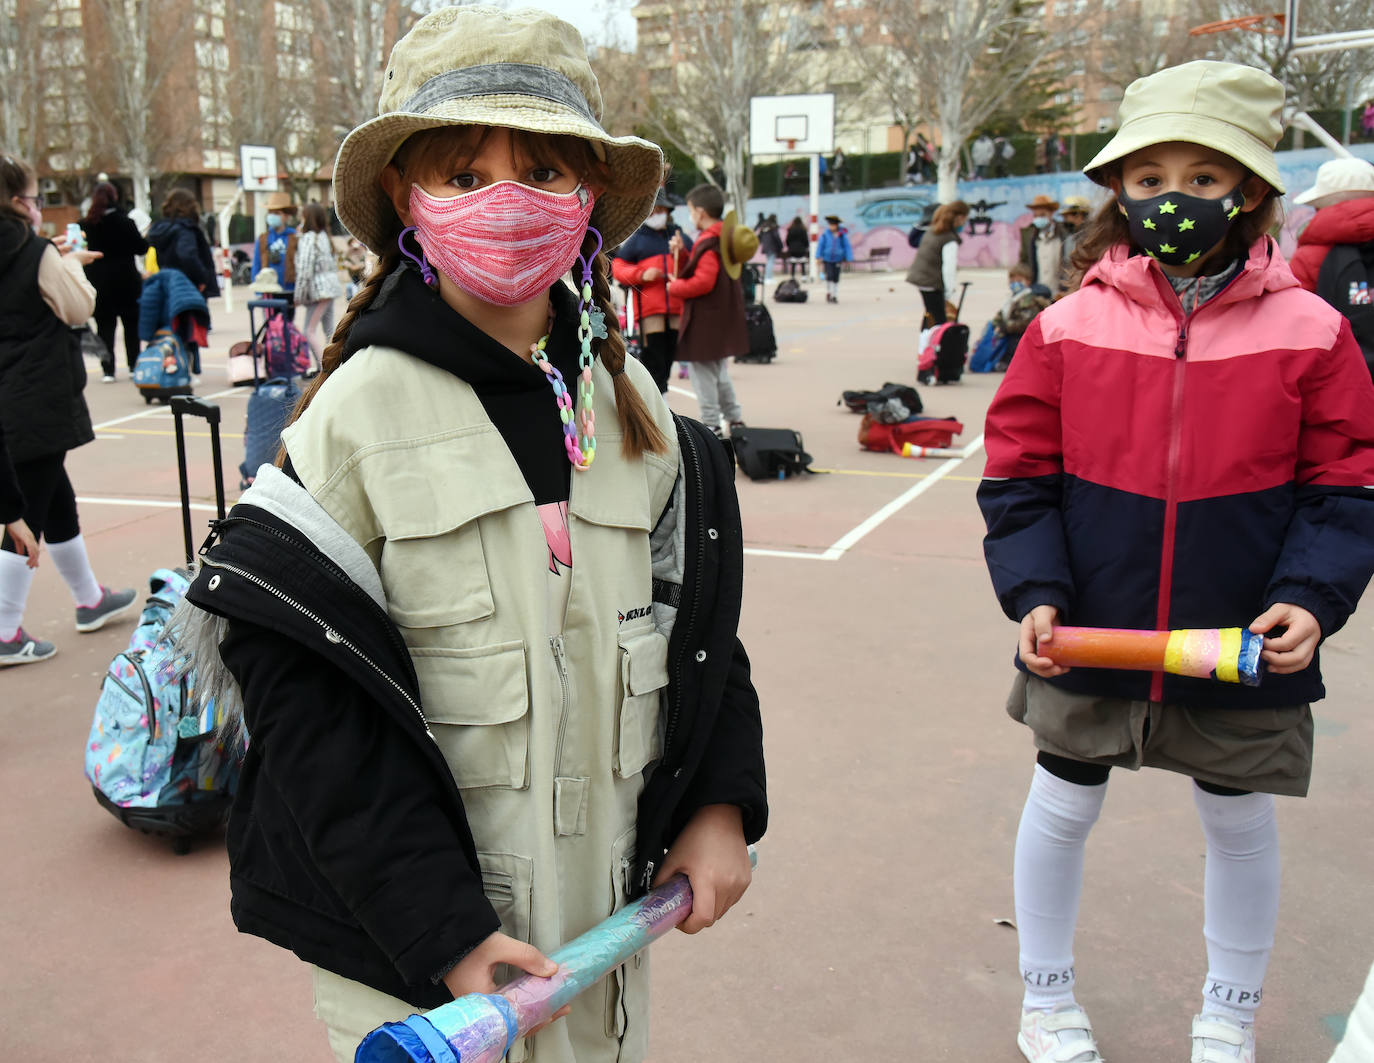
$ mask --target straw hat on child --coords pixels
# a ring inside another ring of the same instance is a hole
[[[663,155],[658,146],[634,136],[613,137],[601,127],[602,97],[581,36],[574,27],[544,12],[530,9],[507,11],[488,6],[446,7],[423,18],[394,46],[385,74],[377,117],[355,128],[341,145],[334,172],[336,210],[344,227],[378,255],[393,245],[403,226],[377,178],[404,141],[418,131],[440,127],[482,125],[580,137],[611,167],[618,187],[599,196],[591,220],[610,249],[628,237],[650,213],[663,175]]]

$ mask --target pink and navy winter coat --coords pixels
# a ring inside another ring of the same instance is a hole
[[[1189,315],[1155,261],[1117,247],[1087,273],[1081,290],[1043,311],[1029,327],[986,419],[987,467],[978,495],[988,531],[983,545],[994,587],[1006,614],[1017,621],[1038,604],[1057,605],[1066,624],[1147,629],[1246,626],[1273,602],[1290,602],[1311,611],[1328,637],[1348,620],[1374,568],[1374,387],[1345,318],[1297,283],[1274,243],[1267,238],[1253,245],[1248,260],[1225,288]],[[1267,676],[1258,688],[1147,673],[1078,668],[1051,682],[1069,691],[1212,706],[1269,708],[1315,700],[1325,694],[1316,659],[1300,674]]]

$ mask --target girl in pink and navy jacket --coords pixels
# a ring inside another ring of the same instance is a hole
[[[1281,134],[1282,85],[1257,69],[1197,61],[1137,80],[1124,94],[1119,132],[1085,170],[1113,196],[1096,214],[1076,255],[1082,287],[1036,317],[986,418],[987,467],[978,495],[986,522],[985,556],[1006,615],[1021,623],[1018,669],[1007,712],[1033,730],[1038,759],[1015,845],[1014,881],[1024,998],[1018,1045],[1031,1063],[1099,1063],[1090,1021],[1075,998],[1073,944],[1086,838],[1101,809],[1110,767],[1157,767],[1189,776],[1206,839],[1205,926],[1208,966],[1192,1034],[1192,1063],[1254,1062],[1254,1025],[1278,914],[1279,856],[1273,794],[1304,796],[1310,776],[1313,726],[1309,704],[1324,695],[1316,647],[1346,622],[1374,571],[1374,389],[1346,320],[1298,284],[1270,236],[1282,187],[1271,150]],[[1049,657],[1055,627],[1059,624],[1148,629],[1243,627],[1265,636],[1266,679],[1256,688],[1143,672],[1059,668]]]

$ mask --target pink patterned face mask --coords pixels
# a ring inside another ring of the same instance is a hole
[[[488,303],[504,306],[518,306],[542,295],[573,266],[585,237],[596,198],[583,186],[568,194],[553,193],[511,181],[501,181],[478,190],[446,198],[435,197],[413,184],[408,202],[425,260],[420,263],[428,281],[433,277],[427,265],[432,264],[462,290]]]

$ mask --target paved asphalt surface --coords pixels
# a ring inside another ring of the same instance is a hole
[[[743,632],[763,704],[773,816],[752,889],[718,926],[692,939],[677,933],[656,946],[653,1063],[868,1059],[1014,1062],[1019,993],[1010,873],[1013,838],[1034,759],[1028,733],[1004,715],[1015,631],[996,606],[981,557],[982,524],[973,498],[984,455],[973,445],[966,460],[907,460],[858,450],[856,418],[835,405],[841,390],[912,379],[919,300],[898,274],[846,276],[839,305],[826,305],[817,284],[807,305],[771,304],[782,352],[776,364],[732,369],[750,424],[799,428],[824,475],[784,482],[739,482],[748,554]],[[54,660],[0,673],[0,820],[5,856],[0,868],[0,1060],[31,1063],[330,1060],[304,967],[287,953],[235,932],[227,913],[226,855],[213,838],[186,856],[123,828],[97,806],[82,775],[82,752],[103,667],[128,639],[130,622],[78,636],[66,590],[49,562],[39,572],[24,625],[60,647]],[[1374,725],[1370,648],[1374,601],[1366,605],[1323,649],[1330,698],[1317,706],[1316,770],[1309,798],[1279,800],[1285,894],[1257,1037],[1266,1063],[1324,1062],[1374,957],[1371,907]],[[1201,928],[1204,844],[1186,779],[1162,773],[1118,773],[1090,844],[1077,947],[1079,990],[1111,1063],[1184,1060],[1205,968]],[[97,575],[111,586],[143,586],[151,569],[179,561],[181,537],[170,414],[146,407],[126,378],[104,385],[94,364],[87,393],[99,439],[68,458]],[[967,426],[958,444],[976,444],[998,376],[967,376],[960,386],[922,389],[928,413],[957,415]],[[224,350],[248,332],[241,296],[235,314],[218,309],[200,395],[224,393]],[[977,333],[1006,290],[1000,273],[975,270],[964,315]],[[246,393],[221,394],[228,469],[238,464]],[[211,502],[208,444],[197,428],[191,477],[199,506]],[[674,379],[673,406],[695,411],[688,382]]]

